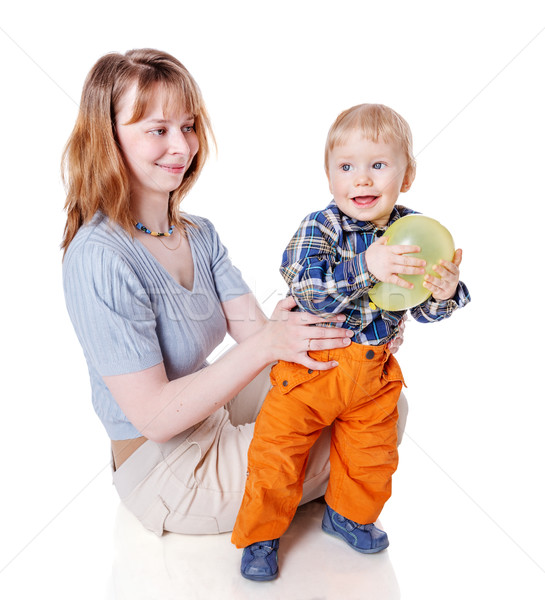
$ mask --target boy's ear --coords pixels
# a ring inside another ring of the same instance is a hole
[[[413,167],[408,167],[405,174],[403,182],[401,188],[400,192],[407,192],[411,187],[415,177],[415,168]]]

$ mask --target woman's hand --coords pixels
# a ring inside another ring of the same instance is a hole
[[[319,323],[336,323],[345,321],[345,317],[340,315],[329,318],[324,318],[305,312],[291,312],[297,303],[291,296],[278,303],[265,329],[266,343],[271,353],[271,362],[279,359],[300,364],[315,370],[326,370],[338,365],[335,361],[319,362],[308,356],[309,351],[347,347],[351,342],[350,338],[354,335],[353,331],[339,327],[314,327],[313,325]]]
[[[404,334],[405,326],[407,318],[407,314],[404,314],[401,320],[398,325],[398,331],[395,338],[387,345],[392,354],[395,354],[399,349],[403,343],[404,339]]]

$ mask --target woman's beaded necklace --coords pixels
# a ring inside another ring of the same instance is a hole
[[[152,231],[139,222],[138,222],[134,224],[136,228],[145,233],[155,237],[170,237],[172,234],[174,230],[174,225],[171,225],[168,232],[158,232]]]
[[[173,248],[171,248],[165,244],[165,242],[160,238],[165,237],[170,237],[173,233],[175,229],[174,225],[170,226],[169,231],[167,232],[156,232],[152,231],[139,222],[135,223],[136,228],[145,233],[158,238],[160,243],[168,250],[172,252],[178,250],[181,244],[182,239],[182,235],[180,233],[180,238],[177,245]]]

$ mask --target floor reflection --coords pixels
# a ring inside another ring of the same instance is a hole
[[[396,600],[400,598],[400,591],[387,550],[375,555],[363,555],[352,550],[341,541],[321,532],[321,522],[324,504],[313,502],[300,508],[292,524],[281,540],[279,557],[280,575],[274,582],[260,583],[244,580],[239,573],[241,552],[230,543],[230,534],[210,536],[190,536],[167,534],[160,538],[144,529],[122,504],[117,513],[114,534],[115,557],[113,567],[113,580],[116,600],[171,600],[183,598],[187,600],[254,600],[257,595],[262,600],[285,598],[291,600],[360,600],[366,598],[377,600]]]

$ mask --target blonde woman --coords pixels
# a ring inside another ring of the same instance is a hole
[[[256,416],[269,386],[266,367],[279,359],[304,365],[313,371],[335,368],[334,361],[319,362],[310,358],[307,352],[349,346],[352,332],[340,327],[311,327],[316,323],[343,321],[344,317],[327,319],[290,311],[296,303],[287,299],[278,304],[271,319],[264,316],[209,220],[180,212],[180,203],[193,186],[207,158],[213,135],[199,88],[185,67],[170,54],[149,49],[104,55],[93,67],[85,82],[77,120],[62,161],[67,191],[63,273],[66,304],[88,365],[94,408],[112,442],[114,482],[123,501],[147,528],[160,535],[165,531],[208,534],[232,530],[244,491],[248,450]],[[324,494],[329,473],[329,441],[326,433],[314,447],[307,471],[302,503]],[[228,332],[238,345],[211,365],[205,360]]]

